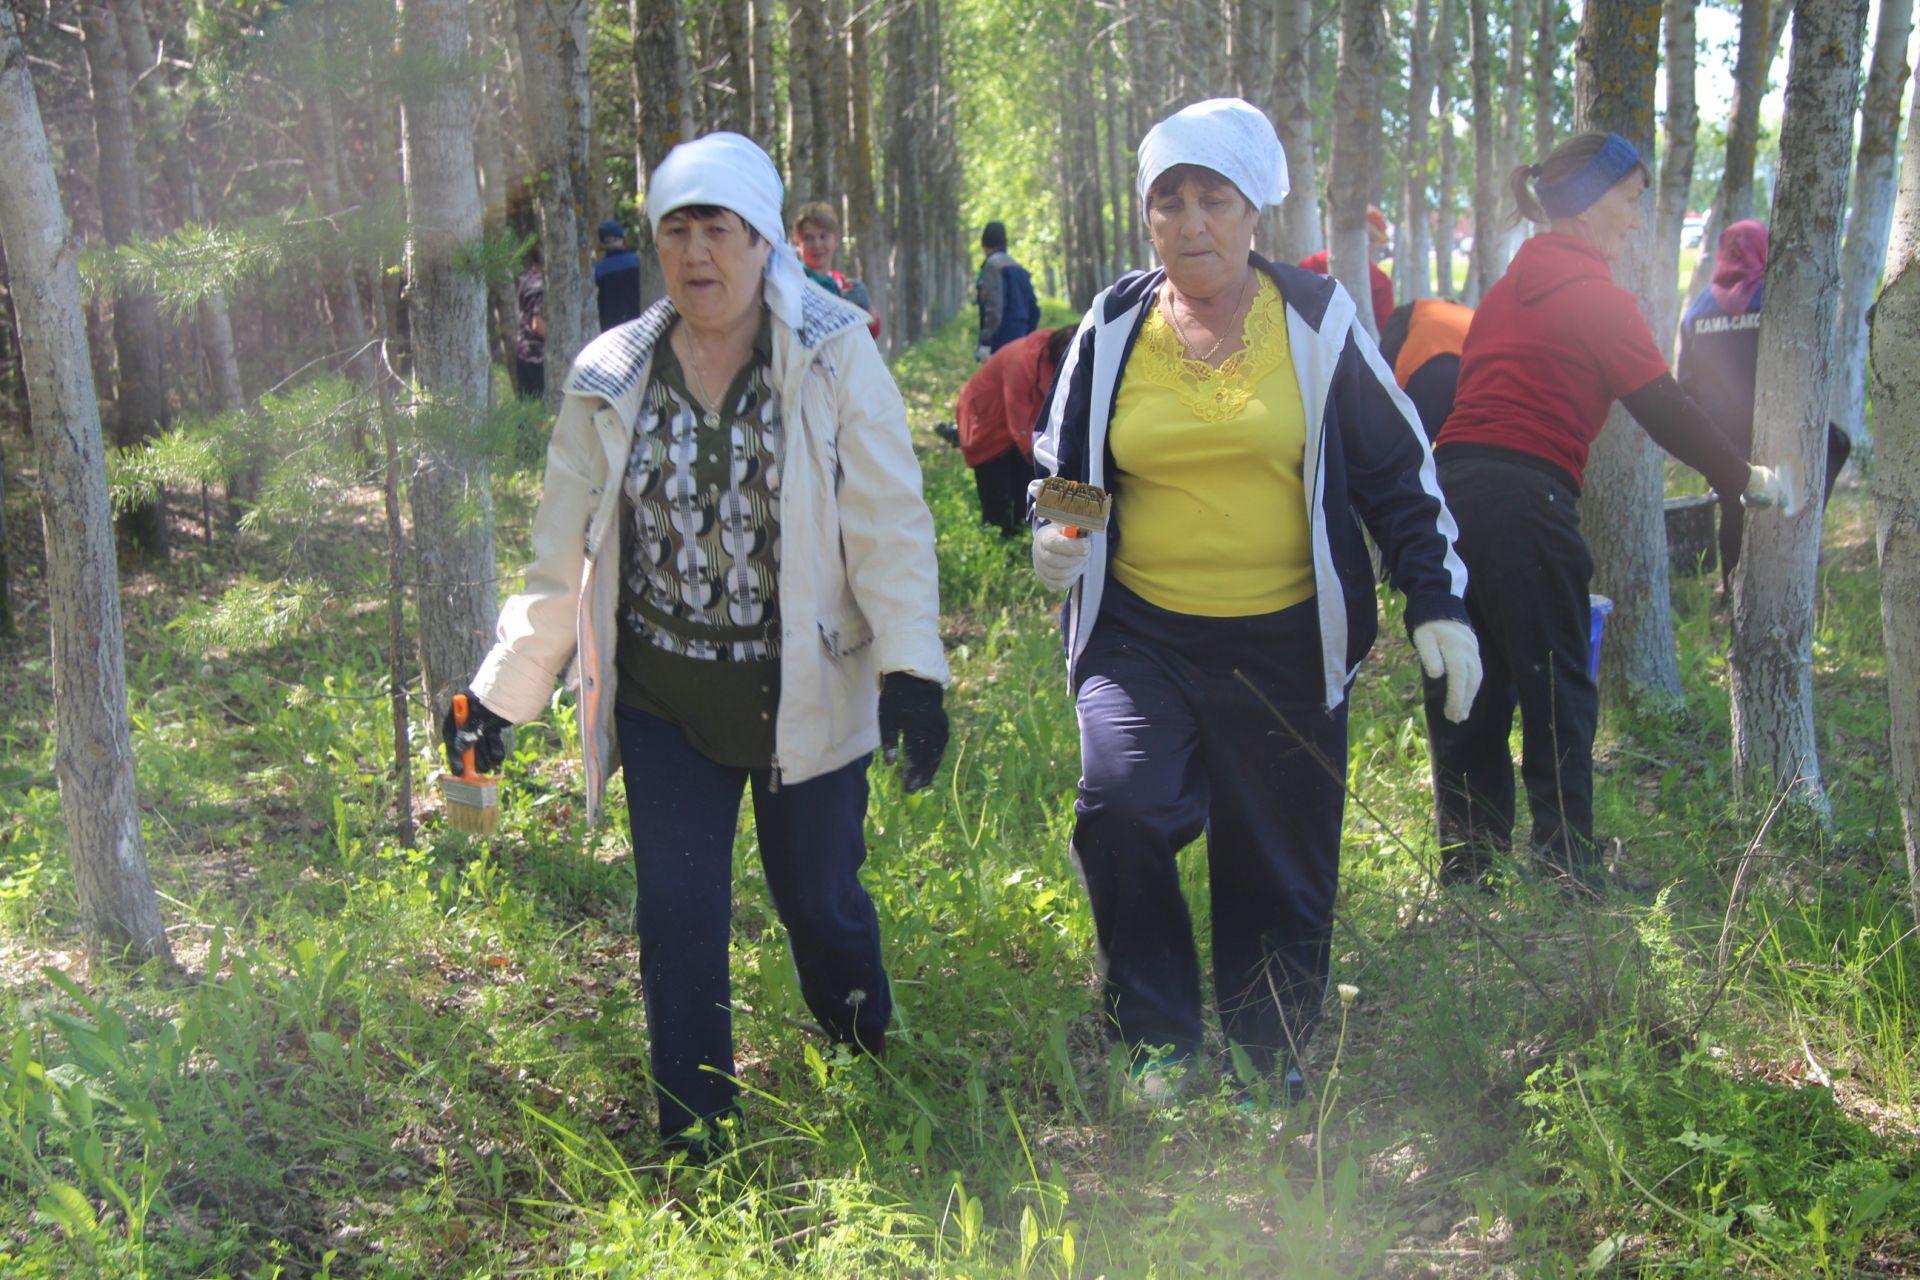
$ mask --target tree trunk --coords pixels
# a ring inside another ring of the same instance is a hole
[[[414,400],[421,453],[409,488],[415,531],[421,661],[434,716],[462,690],[492,644],[497,612],[497,587],[487,462],[471,445],[477,423],[489,410],[490,366],[487,347],[485,284],[460,259],[481,234],[481,208],[476,178],[465,0],[400,0],[400,42],[409,58],[438,72],[406,87],[402,100],[402,152],[408,221],[407,255]]]
[[[635,112],[637,189],[643,209],[651,172],[674,146],[688,137],[692,126],[687,113],[688,83],[683,46],[678,38],[680,0],[631,0],[632,51]],[[636,219],[634,247],[641,264],[641,303],[645,307],[664,293],[648,218]]]
[[[1110,216],[1108,226],[1110,253],[1107,276],[1115,279],[1128,268],[1130,234],[1125,221],[1127,215],[1125,192],[1132,175],[1123,169],[1114,67],[1117,55],[1113,49],[1110,32],[1103,32],[1096,55],[1100,62],[1102,86],[1101,103],[1105,137]]]
[[[850,131],[851,144],[848,194],[849,226],[860,277],[868,288],[873,314],[882,318],[881,338],[891,351],[894,335],[892,327],[886,320],[891,302],[887,247],[874,184],[874,147],[872,125],[872,79],[868,21],[864,6],[849,15],[848,38]]]
[[[825,94],[816,107],[816,131],[825,125],[823,198],[842,208],[849,181],[851,154],[849,134],[850,112],[850,72],[847,47],[848,0],[829,0],[827,10]]]
[[[1781,786],[1825,822],[1831,815],[1821,779],[1812,709],[1812,639],[1829,391],[1839,273],[1840,224],[1833,211],[1844,207],[1867,0],[1802,0],[1794,24],[1761,328],[1752,456],[1769,465],[1794,467],[1803,479],[1801,508],[1790,517],[1766,511],[1747,521],[1745,551],[1733,579],[1733,639],[1730,655],[1734,771],[1737,787],[1751,798]]]
[[[1530,20],[1540,0],[1509,0],[1507,55],[1502,93],[1500,128],[1494,172],[1497,193],[1503,192],[1507,175],[1521,160],[1523,105],[1531,94],[1528,79],[1528,38],[1532,33]],[[1489,288],[1502,272],[1528,231],[1523,221],[1511,228],[1503,228],[1494,261],[1494,273],[1486,283]]]
[[[0,235],[7,244],[21,348],[35,427],[32,433],[42,483],[57,741],[54,765],[83,930],[95,958],[173,961],[142,843],[125,678],[122,622],[101,429],[84,326],[77,256],[57,187],[54,167],[12,7],[0,5],[0,153],[8,158],[7,182],[0,182]]]
[[[753,76],[752,128],[750,136],[770,147],[774,144],[777,132],[774,101],[775,71],[772,0],[748,0],[752,17],[751,36]],[[636,0],[647,4],[650,0]]]
[[[1558,0],[1540,0],[1534,53],[1533,78],[1534,111],[1533,128],[1533,163],[1551,151],[1556,137],[1556,69],[1560,59],[1558,32]]]
[[[593,235],[586,219],[591,176],[591,109],[588,58],[590,0],[516,0],[514,11],[526,83],[527,125],[535,167],[541,177],[536,190],[543,252],[545,341],[545,401],[549,413],[557,414],[572,361],[598,331],[592,276]]]
[[[1498,224],[1499,199],[1495,173],[1494,113],[1491,84],[1490,31],[1486,0],[1469,0],[1469,57],[1473,118],[1471,123],[1474,148],[1474,173],[1472,199],[1473,244],[1467,288],[1469,305],[1477,305],[1497,277],[1498,240],[1503,233]]]
[[[1671,364],[1679,312],[1678,267],[1681,235],[1692,181],[1698,128],[1698,112],[1695,94],[1696,0],[1665,0],[1665,66],[1667,75],[1666,150],[1660,169],[1655,227],[1656,242],[1647,308],[1654,335]]]
[[[1271,112],[1287,158],[1290,182],[1289,195],[1280,207],[1278,225],[1273,228],[1276,257],[1294,263],[1325,247],[1321,218],[1319,182],[1314,141],[1312,86],[1307,53],[1315,38],[1313,0],[1279,0],[1274,26],[1279,55],[1275,61]]]
[[[1602,651],[1600,686],[1607,701],[1674,704],[1682,694],[1672,620],[1663,507],[1665,454],[1617,404],[1589,454],[1582,503],[1582,525],[1595,557],[1594,590],[1615,601]],[[1576,48],[1576,129],[1619,132],[1647,156],[1655,154],[1654,86],[1659,54],[1661,0],[1587,0]],[[1625,250],[1612,268],[1615,281],[1641,298],[1644,311],[1654,264],[1653,195],[1642,198],[1642,227],[1629,235]]]
[[[1912,26],[1913,0],[1881,0],[1875,39],[1860,122],[1859,141],[1852,192],[1852,210],[1841,264],[1841,287],[1834,358],[1836,377],[1829,417],[1853,436],[1858,452],[1871,453],[1872,438],[1866,416],[1866,318],[1884,261],[1897,175],[1895,150],[1901,115],[1901,96],[1908,74],[1906,51]]]
[[[793,205],[827,197],[817,184],[819,135],[814,123],[814,102],[819,95],[816,83],[823,75],[824,20],[821,13],[823,0],[788,0],[789,34],[787,73],[789,116],[787,168],[789,205]]]
[[[145,235],[145,188],[137,151],[128,68],[117,16],[110,0],[98,0],[83,7],[84,42],[94,100],[94,117],[99,158],[99,196],[103,229],[110,245],[122,245]],[[150,291],[126,291],[114,296],[113,333],[119,372],[115,441],[119,447],[135,446],[164,432],[170,424],[164,369],[164,349],[157,304]],[[169,550],[164,491],[153,502],[127,511],[120,522],[134,546],[163,559]]]
[[[1384,13],[1378,0],[1342,0],[1340,37],[1334,100],[1333,142],[1329,176],[1330,231],[1328,268],[1353,298],[1360,324],[1376,338],[1382,317],[1374,316],[1369,275],[1368,211],[1380,139],[1381,70],[1386,44]]]
[[[1431,237],[1428,216],[1427,190],[1433,89],[1429,43],[1430,0],[1414,0],[1409,44],[1406,161],[1407,182],[1402,231],[1394,262],[1394,278],[1401,298],[1411,301],[1431,295]]]
[[[1457,57],[1456,16],[1458,0],[1439,0],[1440,6],[1434,46],[1439,138],[1439,162],[1434,249],[1436,295],[1448,299],[1454,298],[1453,255],[1457,217],[1458,148],[1454,112],[1454,86]]]
[[[754,123],[752,117],[752,68],[749,5],[735,0],[717,6],[724,65],[714,87],[719,105],[709,122],[712,128],[732,131],[754,136]]]
[[[1778,47],[1773,23],[1783,24],[1792,0],[1741,0],[1739,41],[1725,142],[1722,181],[1704,224],[1700,255],[1685,296],[1696,297],[1710,282],[1719,234],[1732,222],[1754,216],[1753,180],[1760,124],[1759,108],[1766,91],[1768,72]]]
[[[1910,894],[1916,923],[1920,923],[1920,369],[1912,355],[1920,346],[1920,77],[1915,77],[1882,290],[1870,314],[1870,347],[1877,440],[1873,477],[1894,780],[1904,826]]]

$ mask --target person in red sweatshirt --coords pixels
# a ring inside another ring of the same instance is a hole
[[[983,523],[999,528],[1005,537],[1014,537],[1026,530],[1026,494],[1033,475],[1032,459],[1034,426],[1052,383],[1062,355],[1077,326],[1038,330],[1012,342],[991,355],[964,385],[956,403],[957,442],[974,474]]]
[[[1459,526],[1458,549],[1468,568],[1467,611],[1480,641],[1485,677],[1467,720],[1455,725],[1441,713],[1443,691],[1430,681],[1426,697],[1444,881],[1483,881],[1494,853],[1510,847],[1516,793],[1508,741],[1515,708],[1523,720],[1522,775],[1531,809],[1533,850],[1574,884],[1596,891],[1602,882],[1592,831],[1592,744],[1598,716],[1597,688],[1589,673],[1591,552],[1581,533],[1578,504],[1589,448],[1617,399],[1660,446],[1701,473],[1723,495],[1744,495],[1750,506],[1778,504],[1785,489],[1771,469],[1750,464],[1676,384],[1633,294],[1614,283],[1609,266],[1639,222],[1650,174],[1632,144],[1618,135],[1590,133],[1568,139],[1537,164],[1518,166],[1508,180],[1518,213],[1549,228],[1527,240],[1474,314],[1464,346],[1453,408],[1433,449],[1442,490]]]
[[[1392,280],[1375,262],[1369,260],[1369,282],[1376,329],[1383,324],[1395,307]],[[1376,259],[1386,253],[1389,241],[1385,215],[1378,207],[1370,206],[1368,212],[1368,240],[1370,259]],[[1331,274],[1329,252],[1323,249],[1299,261],[1296,266],[1324,275]]]

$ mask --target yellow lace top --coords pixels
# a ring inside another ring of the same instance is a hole
[[[1245,345],[1217,370],[1182,355],[1180,341],[1157,307],[1145,322],[1123,373],[1108,440],[1115,464],[1115,542],[1112,572],[1121,583],[1163,609],[1204,616],[1246,616],[1277,611],[1310,598],[1314,592],[1304,471],[1305,409],[1291,360],[1283,300],[1264,273],[1243,329]]]

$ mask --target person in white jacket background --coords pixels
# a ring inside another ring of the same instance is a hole
[[[732,846],[742,791],[750,786],[762,863],[812,1013],[831,1036],[861,1052],[882,1053],[892,1010],[874,905],[860,882],[869,757],[882,738],[902,744],[906,789],[928,785],[947,739],[934,535],[900,397],[859,311],[808,282],[782,231],[782,184],[767,154],[743,135],[717,132],[674,148],[650,178],[647,207],[668,296],[591,344],[575,362],[552,438],[525,589],[503,608],[496,644],[472,681],[468,726],[443,725],[450,761],[471,744],[484,771],[504,756],[503,729],[539,715],[568,663],[577,662],[589,815],[594,817],[612,764],[624,769],[637,882],[636,914],[661,1132],[671,1144],[704,1154],[719,1122],[736,1111],[728,965]]]

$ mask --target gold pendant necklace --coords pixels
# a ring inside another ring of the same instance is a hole
[[[689,388],[705,408],[701,419],[703,426],[710,430],[718,427],[726,389],[724,384],[719,398],[709,393],[705,378],[697,364],[698,354],[690,338],[683,335],[682,344],[685,348],[685,355],[681,362],[683,370],[687,375]]]
[[[1176,334],[1186,358],[1194,359],[1203,364],[1210,364],[1213,357],[1231,336],[1239,330],[1242,310],[1249,299],[1243,286],[1243,294],[1232,318],[1211,347],[1204,353],[1196,357],[1192,355],[1192,345],[1185,336],[1176,316],[1170,290],[1164,295],[1166,315]],[[1256,280],[1250,270],[1248,280]]]

